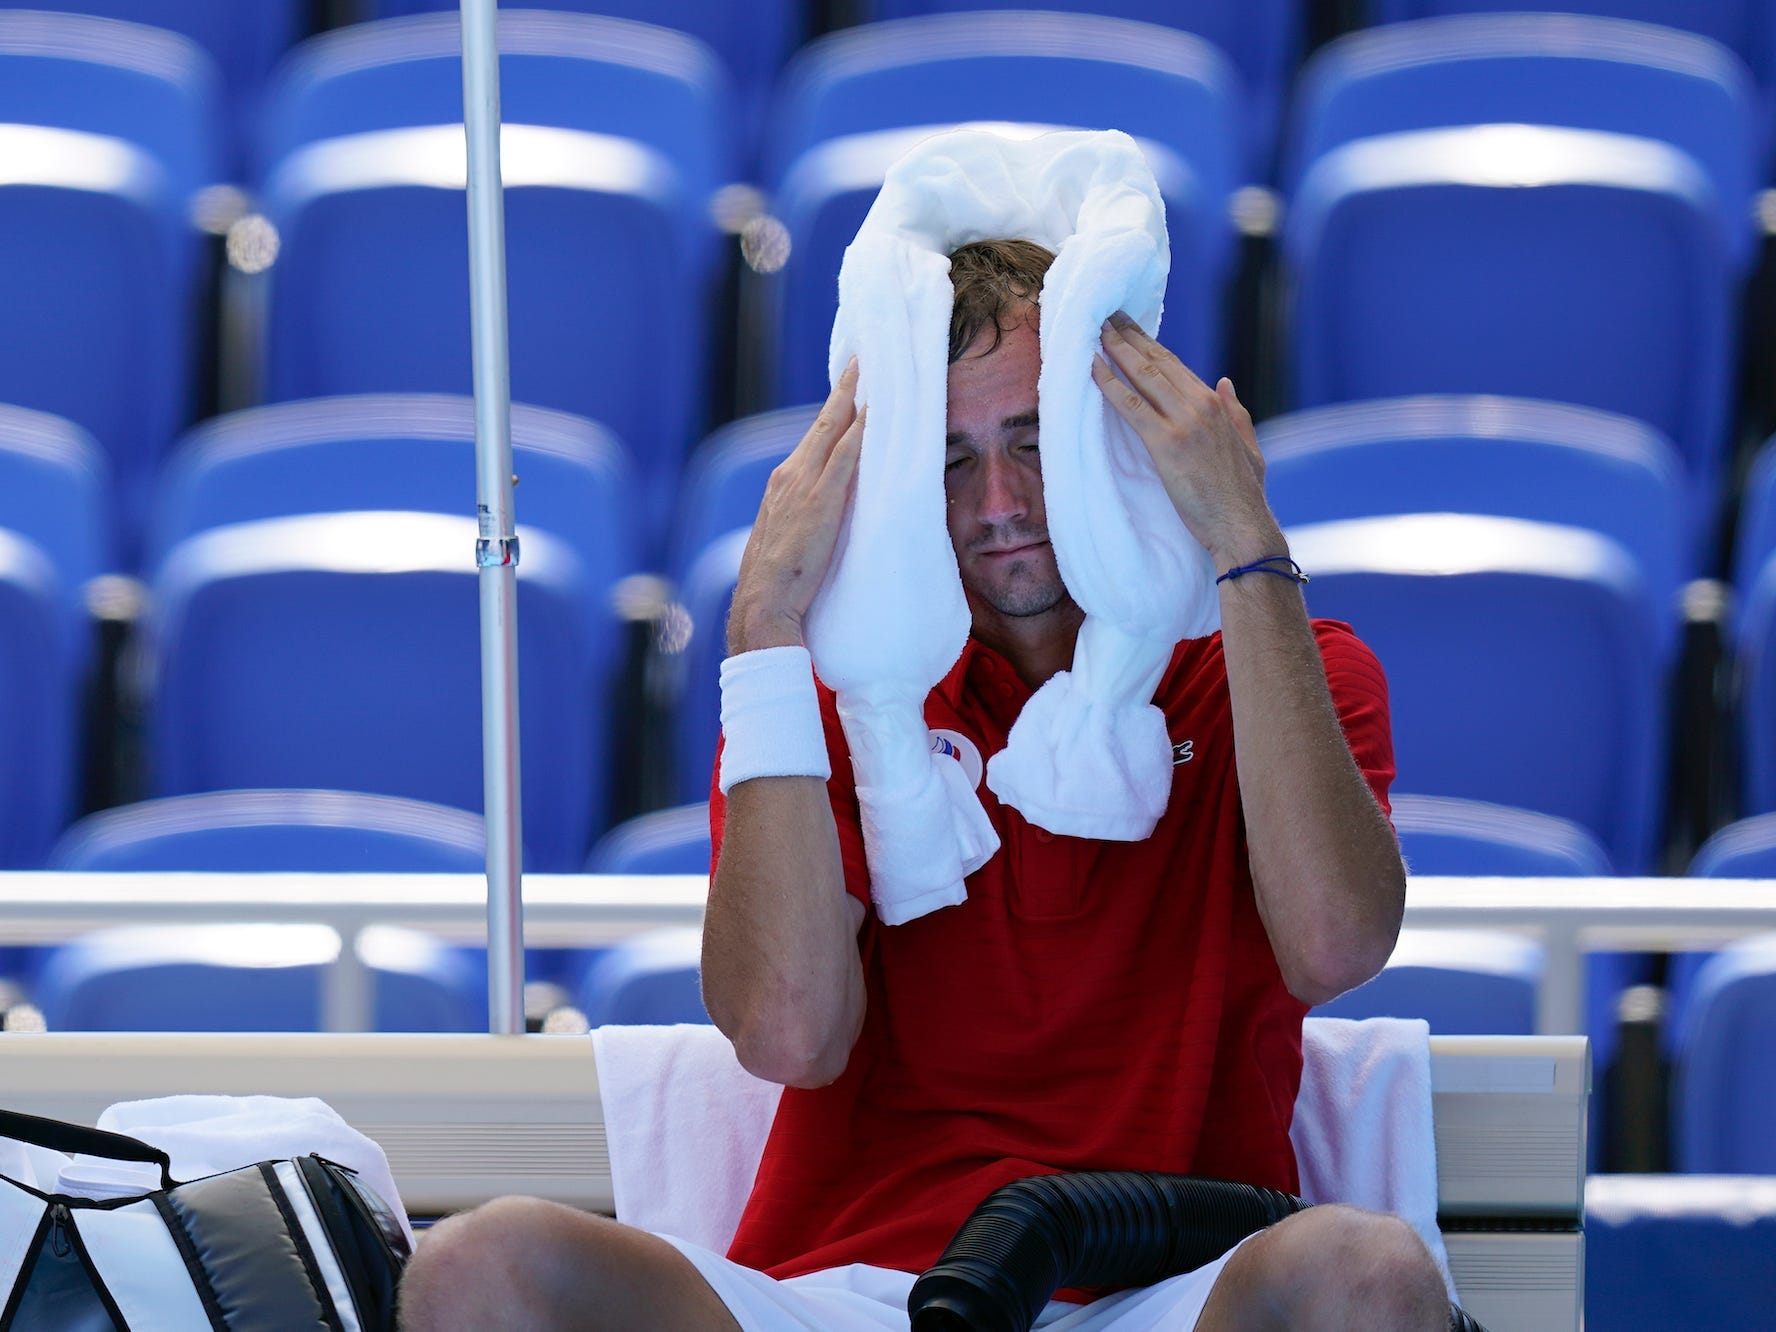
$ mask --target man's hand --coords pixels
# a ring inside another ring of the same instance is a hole
[[[1095,358],[1091,374],[1112,407],[1130,424],[1145,444],[1171,500],[1189,531],[1209,551],[1219,570],[1286,550],[1263,491],[1264,465],[1250,416],[1226,377],[1213,389],[1120,311],[1103,328],[1104,357]]]
[[[854,403],[858,372],[855,356],[836,384],[813,425],[792,452],[773,472],[743,555],[728,624],[728,648],[730,655],[758,648],[801,645],[803,620],[830,564],[855,474],[867,409],[859,413]]]

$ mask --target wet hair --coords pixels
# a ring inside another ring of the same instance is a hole
[[[1055,257],[1053,253],[1032,241],[1011,239],[987,239],[963,245],[950,254],[950,274],[954,290],[948,359],[953,365],[989,325],[995,333],[986,353],[995,349],[1023,306],[1036,306],[1044,278]]]

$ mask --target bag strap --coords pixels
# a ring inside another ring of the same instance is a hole
[[[82,1153],[112,1159],[144,1162],[159,1166],[162,1188],[173,1188],[176,1184],[170,1169],[170,1157],[162,1150],[132,1137],[91,1127],[13,1111],[0,1109],[0,1136],[21,1142],[71,1154]]]

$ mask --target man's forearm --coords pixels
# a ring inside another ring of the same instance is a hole
[[[845,889],[835,824],[824,781],[811,777],[766,777],[740,782],[730,791],[720,860],[712,881],[704,928],[702,983],[711,1018],[734,1042],[742,1064],[757,1076],[789,1085],[823,1085],[841,1074],[861,1026],[865,999],[855,937],[863,910]]]
[[[1286,578],[1255,572],[1221,584],[1220,601],[1240,788],[1257,903],[1290,992],[1308,1003],[1322,1002],[1369,978],[1384,964],[1394,944],[1403,910],[1405,878],[1395,836],[1350,752],[1331,699],[1323,665],[1298,584]],[[1279,537],[1244,558],[1285,552]]]

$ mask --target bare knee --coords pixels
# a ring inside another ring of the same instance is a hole
[[[520,1283],[559,1240],[551,1233],[562,1227],[552,1213],[557,1205],[525,1197],[503,1197],[445,1219],[419,1235],[419,1244],[401,1277],[401,1328],[442,1328],[459,1326],[473,1307],[480,1307],[494,1292]]]
[[[519,1327],[534,1330],[663,1327],[736,1331],[737,1324],[691,1263],[659,1237],[577,1209],[533,1198],[505,1197],[441,1222],[424,1236],[401,1281],[400,1326],[410,1332]]]
[[[1444,1332],[1450,1311],[1440,1271],[1416,1232],[1398,1217],[1337,1205],[1319,1206],[1285,1220],[1248,1244],[1228,1264],[1199,1326],[1279,1327],[1325,1329],[1421,1329]]]

